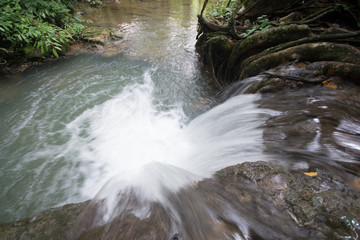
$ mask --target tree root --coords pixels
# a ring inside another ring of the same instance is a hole
[[[253,56],[243,61],[241,68],[240,79],[256,75],[268,69],[278,66],[287,62],[302,61],[308,61],[312,62],[317,61],[336,61],[356,64],[360,62],[360,50],[354,47],[348,45],[342,44],[337,44],[325,42],[318,43],[308,43],[293,47],[280,51],[268,54],[253,60]]]
[[[316,21],[327,15],[336,11],[338,9],[335,7],[331,6],[325,9],[320,10],[320,11],[310,15],[300,21],[300,24],[308,24]]]
[[[209,21],[201,15],[198,15],[198,21],[201,27],[202,27],[202,31],[206,33],[213,32],[226,32],[226,34],[229,30],[229,28],[227,24],[220,25]],[[200,35],[199,33],[198,35]]]
[[[303,83],[319,83],[327,76],[334,75],[353,79],[360,83],[359,76],[360,51],[356,46],[360,46],[360,30],[356,26],[360,17],[354,17],[355,21],[351,18],[351,14],[360,12],[360,1],[356,7],[350,0],[343,2],[305,1],[305,5],[299,0],[292,1],[286,0],[281,0],[273,2],[265,0],[235,0],[231,6],[231,0],[227,1],[227,6],[232,8],[232,13],[227,24],[215,24],[207,19],[202,15],[209,0],[205,0],[201,13],[198,17],[200,27],[197,48],[202,50],[202,56],[204,61],[210,64],[216,85],[220,86],[230,82],[256,75],[262,73],[274,82],[278,81],[286,84],[290,82]],[[300,75],[293,73],[285,75],[263,71],[291,62],[313,62],[303,71],[296,70]],[[249,24],[241,24],[247,17],[252,21],[263,14],[273,21],[267,20],[265,24],[274,26],[269,29],[261,31],[246,37],[244,33],[252,27],[256,30],[267,29],[262,25],[259,29],[255,28],[261,26],[257,23]],[[294,16],[283,17],[291,11]],[[330,15],[339,22],[332,21]]]
[[[219,33],[208,33],[201,35],[198,41],[196,46],[198,51],[202,56],[202,60],[210,65],[211,71],[216,85],[221,88],[222,84],[221,85],[223,77],[222,77],[220,72],[222,68],[226,67],[227,59],[229,58],[231,51],[233,47],[233,44],[225,35],[218,32]]]
[[[234,37],[236,39],[241,39],[244,37],[242,37],[238,34],[235,26],[236,26],[235,18],[239,10],[241,5],[241,1],[240,0],[236,0],[236,1],[233,5],[232,12],[231,16],[228,22],[229,31],[230,35]]]
[[[217,78],[216,73],[213,62],[213,59],[211,55],[212,51],[212,46],[209,46],[209,57],[208,55],[209,62],[211,69],[212,76],[216,86],[220,89],[222,88],[222,86],[219,82]]]
[[[230,70],[234,68],[236,65],[240,64],[243,60],[268,48],[275,45],[299,39],[310,36],[311,32],[309,27],[306,25],[289,25],[286,26],[271,28],[265,31],[262,31],[249,37],[242,41],[237,42],[234,46],[227,66],[226,74],[227,78],[232,78],[229,75]]]
[[[297,46],[306,44],[306,43],[326,41],[332,41],[360,36],[360,31],[355,31],[357,32],[340,33],[336,34],[331,34],[317,35],[299,39],[294,41],[287,42],[267,49],[258,54],[255,55],[241,62],[241,69],[245,68],[247,66],[251,63],[263,58],[272,54],[274,54],[277,52],[286,51],[286,49],[289,49]],[[351,52],[350,56],[354,53],[358,52],[360,50],[358,50],[354,47],[347,46],[352,49],[355,52]],[[323,59],[326,60],[336,60],[334,59]],[[287,56],[288,59],[291,56]],[[318,53],[321,54],[326,54],[324,53]],[[331,43],[326,43],[329,44]],[[295,60],[297,59],[292,59]]]

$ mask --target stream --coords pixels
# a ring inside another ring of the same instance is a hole
[[[211,83],[210,74],[203,70],[199,57],[195,52],[196,16],[201,10],[202,0],[121,0],[83,15],[93,21],[93,25],[119,28],[124,34],[124,39],[106,47],[104,53],[87,53],[61,58],[0,81],[0,223],[9,222],[32,216],[40,211],[70,203],[82,202],[91,199],[97,208],[90,220],[92,225],[101,225],[113,220],[121,214],[130,213],[141,219],[146,219],[154,210],[168,225],[168,238],[179,232],[187,239],[249,239],[251,228],[269,228],[262,217],[245,215],[246,210],[237,212],[225,201],[223,215],[236,225],[236,231],[219,228],[213,212],[195,190],[197,182],[210,177],[217,171],[229,166],[244,162],[267,161],[275,162],[289,169],[317,170],[328,169],[349,180],[359,175],[360,141],[360,88],[350,82],[340,86],[336,89],[319,86],[306,86],[301,89],[285,91],[275,94],[240,94],[238,84],[220,92]],[[282,232],[268,239],[283,239],[289,232]],[[258,81],[260,77],[254,77],[243,82],[244,89],[246,83]],[[221,195],[221,190],[214,189],[215,194]]]

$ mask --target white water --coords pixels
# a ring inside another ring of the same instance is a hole
[[[71,136],[70,140],[63,146],[67,153],[82,161],[80,170],[86,178],[81,190],[82,195],[91,199],[97,194],[96,199],[105,200],[103,220],[107,221],[112,217],[117,207],[118,197],[130,189],[136,193],[137,198],[146,201],[154,201],[166,204],[166,193],[174,192],[205,177],[209,177],[216,171],[228,166],[246,161],[266,160],[262,150],[262,130],[258,128],[268,116],[266,111],[258,108],[254,101],[258,99],[256,95],[244,95],[235,97],[193,120],[186,126],[187,119],[180,104],[162,109],[161,103],[156,105],[154,99],[154,84],[151,78],[151,70],[147,70],[143,76],[144,82],[125,87],[121,93],[109,100],[103,103],[85,111],[73,121],[66,125],[66,129]],[[148,210],[137,212],[138,216],[146,216]]]

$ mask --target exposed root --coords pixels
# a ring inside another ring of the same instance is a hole
[[[271,68],[275,67],[288,62],[301,61],[301,62],[306,61],[312,62],[319,61],[336,61],[356,64],[360,62],[360,50],[354,47],[348,45],[342,44],[337,44],[325,42],[321,42],[319,43],[308,43],[297,46],[292,47],[276,52],[271,53],[264,55],[261,53],[263,56],[255,58],[251,57],[243,61],[241,65],[242,70],[239,78],[242,79],[259,74],[259,73]]]
[[[308,24],[316,21],[327,15],[336,11],[338,9],[335,7],[331,6],[325,9],[320,10],[320,11],[310,15],[303,19],[298,23],[302,24]]]
[[[339,1],[328,1],[308,0],[302,1],[280,0],[276,2],[270,2],[266,0],[237,0],[231,5],[232,13],[226,24],[217,24],[206,19],[203,15],[205,6],[210,1],[206,0],[199,16],[199,24],[201,28],[201,33],[205,36],[198,39],[197,49],[202,49],[202,58],[210,64],[216,84],[220,86],[234,81],[255,75],[284,64],[297,61],[306,62],[312,67],[317,67],[316,72],[306,68],[303,76],[297,75],[278,75],[274,73],[265,72],[269,77],[281,79],[285,81],[320,83],[326,75],[332,72],[337,76],[342,76],[359,82],[360,44],[360,37],[359,17],[355,17],[360,11],[360,4],[356,5],[349,0]],[[232,46],[224,45],[210,39],[218,37],[220,32],[223,40],[227,38]],[[266,25],[260,25],[265,18],[260,14],[266,14]],[[250,23],[245,24],[246,18],[250,18]],[[227,1],[228,7],[232,1]],[[260,15],[262,20],[256,20]]]
[[[270,47],[278,44],[285,43],[289,41],[300,39],[311,35],[310,28],[306,25],[289,25],[280,27],[272,28],[265,31],[262,31],[254,35],[250,36],[246,39],[242,41],[237,42],[233,48],[231,55],[229,59],[226,71],[227,71],[227,78],[233,77],[229,74],[234,67],[235,69],[235,65],[240,65],[243,60],[255,54],[257,54]]]
[[[273,47],[267,49],[259,54],[254,56],[249,59],[248,58],[248,62],[251,62],[264,56],[273,53],[287,49],[302,44],[315,42],[328,41],[334,41],[342,39],[353,38],[360,36],[360,31],[355,31],[357,32],[353,32],[334,34],[328,34],[318,35],[302,38],[294,41],[290,41],[283,44],[277,45]],[[246,64],[248,63],[244,63],[242,64]]]
[[[320,83],[325,80],[322,78],[306,78],[298,76],[289,75],[285,75],[279,74],[268,72],[263,72],[262,74],[287,80],[299,81],[303,82],[312,83]]]
[[[215,71],[213,62],[211,54],[209,54],[208,59],[209,59],[209,63],[210,65],[213,78],[214,81],[216,85],[220,90],[222,87],[218,80],[217,81],[216,71]],[[209,49],[209,53],[213,52],[212,51],[212,46],[210,46]]]

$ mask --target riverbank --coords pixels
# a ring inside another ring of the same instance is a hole
[[[59,33],[58,35],[64,34],[68,37],[65,40],[61,39],[57,39],[56,42],[60,42],[61,46],[55,45],[56,51],[52,45],[45,49],[45,47],[40,45],[36,46],[37,41],[32,46],[28,45],[32,39],[26,39],[26,46],[22,43],[12,42],[3,40],[2,44],[5,46],[0,47],[0,78],[10,77],[12,75],[57,59],[61,57],[71,56],[79,53],[94,52],[103,52],[105,51],[103,46],[110,41],[118,41],[124,38],[119,29],[99,27],[85,26],[90,24],[84,22],[87,14],[98,8],[104,7],[106,4],[96,0],[93,1],[86,1],[71,5],[73,7],[72,18],[76,19],[76,28],[77,28],[76,32],[72,32],[73,26],[68,26],[68,33]],[[32,33],[29,29],[29,33],[23,34],[31,36]],[[82,13],[82,17],[77,16]]]
[[[44,56],[39,50],[31,53],[31,56],[25,56],[20,53],[11,53],[3,59],[7,61],[0,66],[0,78],[7,78],[13,75],[27,70],[32,67],[36,67],[43,64],[65,57],[70,57],[78,54],[91,53],[97,53],[109,56],[119,53],[125,49],[127,44],[127,41],[123,39],[124,35],[121,31],[121,29],[114,28],[94,27],[89,27],[84,29],[79,40],[68,45],[65,50],[59,53],[59,57],[48,55]]]

